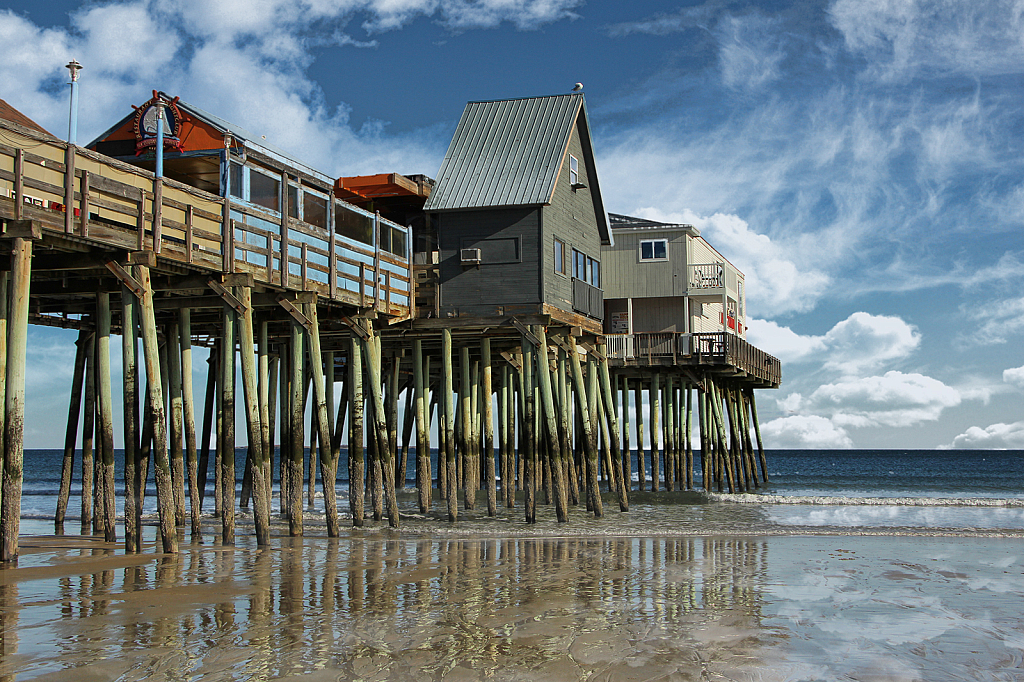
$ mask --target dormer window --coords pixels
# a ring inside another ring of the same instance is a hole
[[[647,240],[640,240],[640,262],[668,261],[668,239],[649,239]]]
[[[574,186],[579,184],[579,174],[578,161],[576,157],[570,154],[569,157],[569,175],[570,185]]]

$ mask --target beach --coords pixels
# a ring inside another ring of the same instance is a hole
[[[280,525],[270,546],[260,550],[244,532],[235,547],[221,547],[213,525],[200,544],[183,541],[178,556],[154,553],[155,528],[148,526],[146,552],[135,556],[93,537],[46,535],[42,522],[28,522],[19,566],[0,571],[3,652],[0,680],[663,680],[1018,680],[1024,678],[1024,555],[1021,531],[947,528],[849,527],[788,528],[766,521],[762,506],[721,502],[692,505],[639,504],[628,514],[588,520],[579,508],[568,527],[545,521],[528,527],[511,513],[495,519],[472,515],[454,526],[409,513],[401,530],[375,524],[363,529],[345,528],[342,538],[288,538]]]

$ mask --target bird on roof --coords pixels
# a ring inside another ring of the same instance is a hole
[[[579,82],[576,82],[572,89],[572,92],[579,92],[583,90],[583,84]]]

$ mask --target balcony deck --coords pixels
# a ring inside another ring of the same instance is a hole
[[[69,274],[79,278],[80,294],[95,293],[101,282],[112,278],[104,266],[106,258],[124,263],[132,252],[152,252],[157,266],[155,274],[208,277],[242,276],[267,291],[315,293],[323,302],[369,310],[394,319],[408,319],[414,308],[409,246],[398,256],[379,247],[382,225],[406,232],[405,245],[412,243],[405,227],[395,225],[335,199],[330,210],[360,213],[364,221],[372,221],[376,244],[364,244],[338,233],[228,198],[214,195],[91,151],[0,120],[4,139],[0,147],[0,219],[37,221],[42,226],[42,240],[35,259],[49,272],[33,274],[32,322],[75,327],[75,305],[61,305],[54,299],[74,300],[75,286],[67,287],[64,297],[54,275],[67,285]]]
[[[657,333],[611,334],[605,336],[610,367],[634,368],[639,369],[654,367],[698,367],[742,378],[756,387],[777,388],[781,382],[781,366],[779,360],[735,335],[723,333],[693,333],[657,332]]]

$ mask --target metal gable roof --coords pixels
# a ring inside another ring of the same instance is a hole
[[[583,104],[582,93],[532,98],[468,103],[438,174],[437,182],[424,210],[440,211],[471,208],[538,205],[549,203],[568,143]]]

